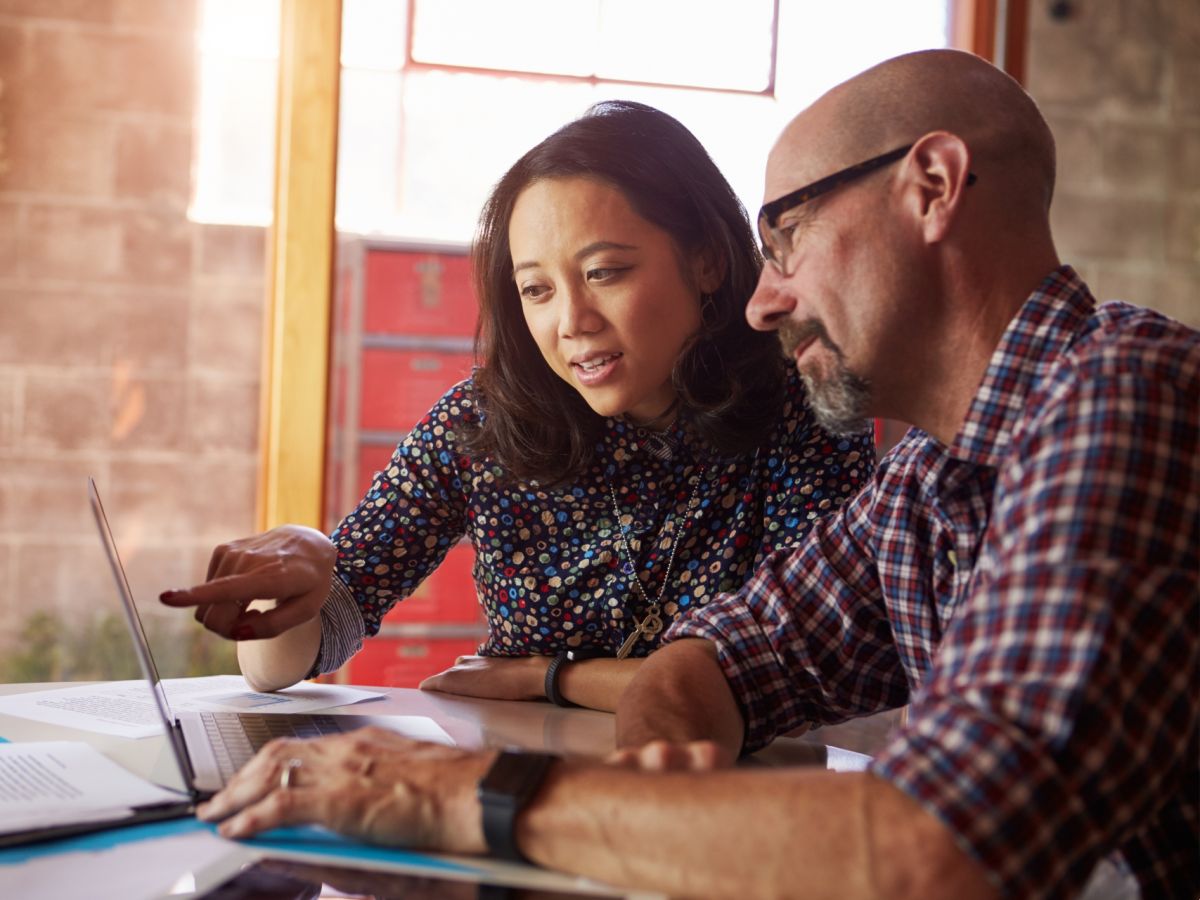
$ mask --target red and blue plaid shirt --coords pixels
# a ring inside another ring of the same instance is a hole
[[[1072,269],[1063,266],[1045,280],[1006,329],[955,443],[949,448],[915,428],[882,462],[872,483],[793,549],[773,553],[746,586],[677,622],[665,638],[702,637],[712,641],[745,718],[747,751],[804,722],[826,724],[911,703],[909,718],[871,767],[943,821],[1007,895],[1026,897],[1068,897],[1082,887],[1098,860],[1118,849],[1141,884],[1143,897],[1196,897],[1200,891],[1200,513],[1200,334],[1152,312],[1116,302],[1099,307]]]

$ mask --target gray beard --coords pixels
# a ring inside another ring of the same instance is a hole
[[[845,368],[840,348],[831,341],[823,325],[814,318],[799,324],[788,323],[779,328],[779,337],[785,356],[790,359],[801,342],[813,336],[837,358],[837,369],[830,378],[819,380],[809,373],[803,371],[799,373],[807,391],[809,403],[819,424],[827,431],[838,436],[851,436],[870,431],[872,424],[865,411],[869,405],[870,394],[868,381]]]
[[[871,429],[872,423],[864,413],[869,400],[869,388],[866,380],[840,367],[834,378],[818,381],[807,373],[801,371],[800,376],[806,388],[810,405],[818,422],[827,431],[836,436],[850,436],[865,433]]]

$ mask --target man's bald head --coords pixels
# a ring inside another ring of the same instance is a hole
[[[788,125],[773,148],[768,165],[767,199],[772,199],[831,172],[914,141],[930,132],[947,131],[965,140],[982,178],[992,174],[995,183],[1003,183],[1009,201],[1045,214],[1049,207],[1055,179],[1055,152],[1053,136],[1033,101],[1011,77],[974,55],[955,50],[931,50],[908,54],[883,62],[830,90]]]

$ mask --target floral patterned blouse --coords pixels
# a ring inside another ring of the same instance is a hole
[[[460,426],[476,416],[471,379],[452,387],[397,448],[387,468],[377,474],[365,497],[330,536],[338,552],[333,588],[322,612],[322,645],[315,672],[338,669],[379,627],[384,614],[416,589],[464,535],[475,548],[474,578],[489,632],[478,652],[485,655],[547,655],[582,645],[615,653],[645,612],[647,601],[660,600],[664,626],[723,593],[739,588],[767,554],[800,538],[816,518],[834,510],[863,485],[875,466],[871,435],[835,438],[816,425],[797,374],[789,368],[784,414],[765,442],[753,453],[723,458],[682,421],[666,432],[650,432],[611,418],[589,469],[574,485],[552,489],[504,480],[495,462],[468,459],[460,449]],[[637,640],[630,655],[643,657],[658,645],[658,637]],[[642,578],[642,593],[632,583],[635,576]]]

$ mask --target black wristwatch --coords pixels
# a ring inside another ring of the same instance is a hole
[[[551,753],[505,751],[500,753],[479,783],[477,793],[481,805],[484,837],[490,851],[500,858],[526,863],[531,862],[519,851],[515,836],[515,818],[540,788],[551,765],[560,758]]]
[[[558,684],[561,670],[566,663],[596,658],[611,657],[611,653],[603,650],[588,648],[577,648],[558,653],[551,661],[545,675],[544,690],[546,698],[551,702],[560,707],[574,707],[578,705],[568,700],[561,694]]]

